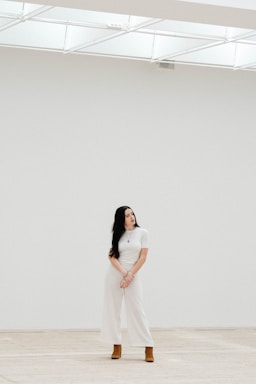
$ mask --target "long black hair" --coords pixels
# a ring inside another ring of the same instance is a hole
[[[125,219],[125,211],[128,209],[132,209],[128,206],[122,206],[118,208],[117,209],[115,213],[114,222],[112,230],[113,233],[112,238],[112,247],[110,250],[109,255],[110,257],[114,257],[118,259],[119,257],[118,243],[121,237],[125,231],[125,225],[124,227]],[[134,227],[139,227],[138,223],[137,222],[135,214],[134,213],[135,223]]]

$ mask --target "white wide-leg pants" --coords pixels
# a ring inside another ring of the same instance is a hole
[[[153,341],[143,306],[143,292],[139,272],[135,276],[133,280],[127,288],[120,288],[120,282],[123,276],[111,264],[107,273],[105,281],[104,306],[103,311],[103,324],[100,337],[102,341],[113,344],[122,344],[121,329],[121,306],[124,299],[126,313],[128,334],[130,345],[140,347],[153,346]]]

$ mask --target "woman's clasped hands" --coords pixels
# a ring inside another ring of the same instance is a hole
[[[120,283],[120,288],[127,288],[130,284],[134,278],[134,276],[131,272],[127,272],[123,277]]]

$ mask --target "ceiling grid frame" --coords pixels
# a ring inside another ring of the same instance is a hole
[[[144,20],[131,26],[122,22],[118,23],[107,23],[110,13],[81,9],[73,9],[73,14],[80,12],[87,16],[92,14],[96,17],[103,18],[105,22],[98,22],[86,20],[80,21],[69,18],[65,19],[49,17],[51,10],[58,14],[58,10],[68,14],[72,8],[57,7],[52,5],[35,4],[30,1],[25,3],[7,0],[0,0],[0,46],[60,52],[64,54],[73,54],[90,55],[148,61],[152,63],[165,63],[194,65],[227,68],[235,70],[256,70],[256,40],[249,40],[256,36],[256,29],[203,24],[203,30],[208,29],[208,34],[194,32],[195,26],[200,29],[200,24],[167,19],[143,17],[143,16],[114,14],[115,18],[121,20],[135,18]],[[47,37],[47,24],[57,25],[64,25],[65,29],[58,30],[60,43],[52,46],[46,45],[50,38],[49,31]],[[230,48],[230,57],[223,58],[223,49],[219,50],[216,48],[234,43],[234,47]],[[161,29],[164,22],[176,23],[181,30],[166,30],[166,26]],[[196,53],[202,51],[210,57],[200,61],[193,59]],[[248,52],[248,60],[239,58],[237,54],[238,50]],[[226,29],[228,36],[213,35],[217,29]],[[14,10],[16,4],[20,12],[5,12],[5,8],[11,5]],[[72,34],[72,27],[75,31],[74,44],[67,42]],[[31,43],[28,37],[33,32],[33,42],[38,36],[38,44]],[[90,29],[91,41],[82,38]],[[139,41],[143,42],[144,35],[153,37],[144,39],[144,47],[139,47]],[[102,32],[102,37],[95,33],[95,39],[92,34],[94,29]],[[38,31],[33,31],[32,26],[41,25]],[[159,52],[157,52],[157,39],[161,41]],[[24,12],[26,7],[36,8],[28,12]],[[82,40],[79,44],[75,44],[75,38]],[[164,54],[160,55],[161,50],[168,50]],[[216,51],[220,58],[216,61]],[[149,29],[153,24],[156,29]],[[215,57],[211,59],[211,51]],[[136,39],[140,34],[140,39]]]

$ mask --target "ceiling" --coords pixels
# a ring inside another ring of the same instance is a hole
[[[187,0],[157,0],[159,2],[115,0],[75,0],[71,1],[63,0],[37,0],[36,3],[28,1],[26,3],[0,0],[0,46],[62,52],[64,54],[74,54],[104,56],[146,61],[166,65],[180,64],[221,67],[236,70],[256,71],[256,5],[254,0],[203,0],[199,1]]]

